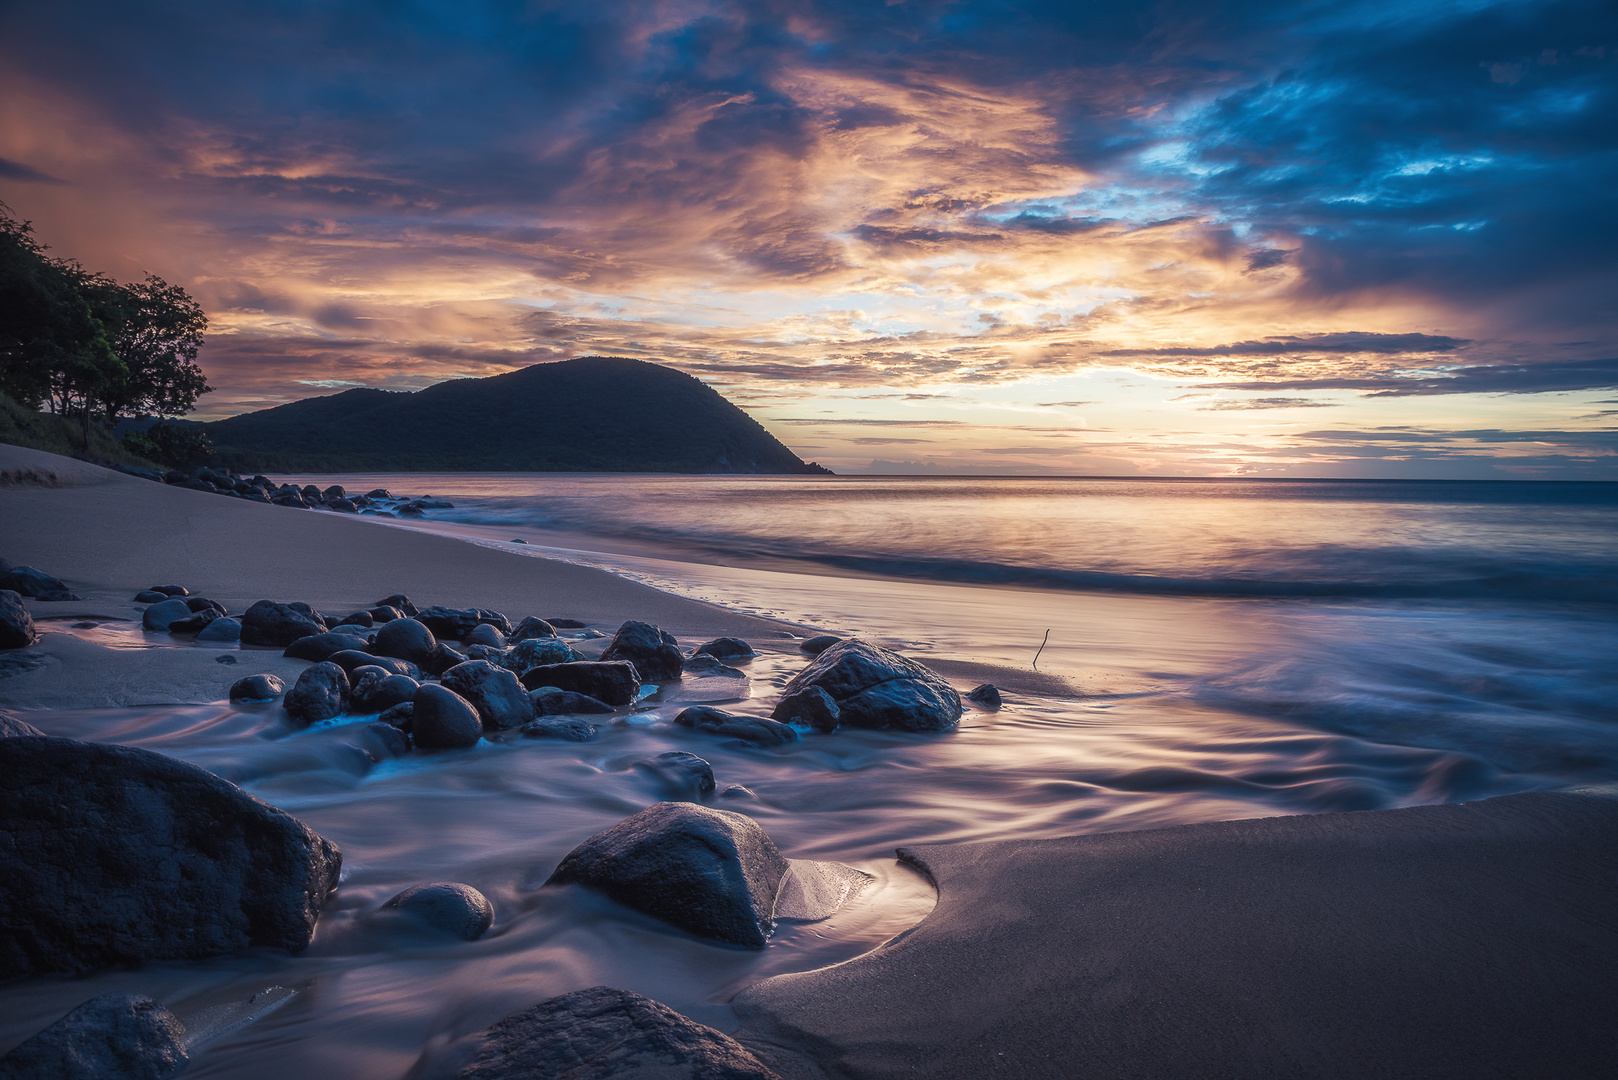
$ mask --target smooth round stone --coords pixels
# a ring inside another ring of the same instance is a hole
[[[167,631],[174,622],[190,618],[193,613],[184,599],[172,598],[152,605],[143,612],[142,619],[143,628],[149,631]]]
[[[465,884],[438,882],[415,886],[402,892],[385,903],[382,907],[405,913],[445,933],[470,941],[478,938],[492,926],[493,908],[489,901],[477,890]]]
[[[802,651],[811,655],[818,655],[841,640],[838,636],[824,635],[808,639],[800,643],[799,647]]]
[[[228,643],[239,642],[241,635],[241,624],[239,620],[231,617],[215,618],[197,634],[194,640],[200,642],[211,642]]]
[[[134,603],[151,604],[160,603],[170,598],[167,594],[153,590],[143,590],[134,597]]]
[[[413,700],[411,731],[416,747],[423,749],[458,749],[474,746],[482,738],[483,726],[474,706],[454,692],[436,684],[425,684],[418,689]]]
[[[398,658],[425,667],[437,643],[435,636],[429,628],[418,620],[406,618],[387,621],[378,631],[373,646],[376,655]]]

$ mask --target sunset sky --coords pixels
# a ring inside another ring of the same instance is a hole
[[[747,409],[800,455],[842,471],[1618,479],[1618,6],[1607,0],[1562,2],[1080,3],[949,2],[613,3],[348,2],[0,3],[0,196],[57,254],[129,281],[150,270],[192,292],[212,319],[201,361],[215,387],[197,415],[208,419],[361,385],[401,390],[592,353],[660,360],[695,374]]]

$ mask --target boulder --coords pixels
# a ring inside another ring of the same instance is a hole
[[[385,710],[378,716],[378,722],[392,726],[403,732],[409,732],[413,726],[414,712],[414,702],[413,701],[400,703]]]
[[[618,707],[632,704],[638,699],[641,680],[635,665],[626,661],[605,662],[599,661],[577,661],[561,664],[544,665],[530,669],[522,675],[522,683],[527,688],[550,687],[577,692]]]
[[[422,667],[427,674],[434,676],[438,676],[451,668],[467,661],[469,657],[452,648],[443,642],[437,642]]]
[[[695,935],[753,948],[764,948],[773,925],[774,899],[788,863],[757,823],[742,814],[681,802],[666,802],[653,805],[585,841],[564,858],[546,884],[576,883],[598,890],[619,903],[672,924]]]
[[[228,692],[229,699],[233,702],[266,702],[281,697],[285,690],[285,683],[276,676],[268,674],[259,674],[241,678],[232,684]]]
[[[613,706],[587,695],[546,686],[535,689],[528,695],[536,717],[576,714],[609,714],[616,711]]]
[[[998,710],[1002,705],[1001,695],[997,687],[993,684],[985,683],[975,687],[965,696],[970,700],[981,707],[988,710]]]
[[[705,759],[686,751],[669,751],[659,754],[655,758],[635,763],[637,767],[649,773],[660,782],[665,798],[684,801],[694,801],[713,793],[716,787],[716,778],[711,764]]]
[[[498,666],[503,666],[507,656],[508,650],[481,644],[474,644],[466,647],[465,652],[468,660],[482,660]]]
[[[381,657],[359,650],[344,650],[331,654],[327,661],[341,667],[346,672],[351,672],[363,667],[372,666],[381,668],[391,674],[401,675],[420,680],[421,670],[407,661],[390,657]]]
[[[494,913],[492,906],[484,895],[470,886],[459,883],[438,882],[414,886],[393,897],[383,905],[383,910],[397,910],[449,935],[470,941],[480,937],[491,927]]]
[[[213,620],[196,635],[196,642],[230,643],[239,642],[241,635],[241,622],[237,619],[229,617],[221,617]]]
[[[358,508],[354,502],[345,498],[329,499],[324,503],[326,509],[336,512],[347,513],[358,513]]]
[[[820,686],[808,686],[781,697],[772,713],[774,719],[787,723],[802,723],[818,731],[828,733],[836,730],[840,723],[840,711],[836,702]]]
[[[249,607],[242,617],[241,641],[248,645],[286,647],[300,638],[323,633],[326,627],[316,620],[312,611],[304,604],[284,604],[261,599]]]
[[[150,591],[158,592],[170,597],[185,597],[190,595],[188,588],[177,584],[155,585]]]
[[[429,661],[437,642],[434,634],[425,624],[412,618],[390,620],[378,629],[371,649],[376,655],[399,658],[430,670]]]
[[[380,750],[381,758],[394,758],[406,755],[410,749],[410,741],[408,735],[399,727],[379,720],[365,725],[365,730],[373,745]]]
[[[600,657],[604,661],[624,660],[633,663],[641,679],[651,682],[678,680],[681,676],[684,659],[673,636],[650,624],[634,620],[624,622]]]
[[[192,613],[200,613],[209,610],[217,616],[222,616],[226,615],[226,609],[222,604],[207,598],[195,596],[187,596],[185,600]]]
[[[159,632],[168,631],[173,623],[190,618],[193,613],[184,599],[172,598],[152,605],[146,608],[142,616],[142,627],[148,631]]]
[[[683,709],[675,718],[675,725],[692,728],[712,734],[736,738],[760,746],[774,746],[796,741],[798,737],[797,731],[786,724],[772,720],[738,715],[714,707],[698,705]]]
[[[729,666],[711,654],[696,654],[684,662],[683,670],[685,674],[706,677],[746,678],[745,672]]]
[[[134,602],[142,604],[146,604],[159,603],[170,598],[167,594],[153,590],[143,590],[134,596]]]
[[[565,1077],[569,1080],[601,1080],[639,1078],[646,1080],[780,1080],[777,1075],[734,1039],[640,995],[602,985],[553,998],[505,1019],[473,1037],[470,1058],[453,1076],[455,1080],[527,1080],[534,1077]]]
[[[283,699],[283,706],[294,721],[303,726],[335,718],[347,708],[351,689],[346,672],[335,663],[323,662],[304,670]]]
[[[321,496],[325,499],[329,500],[334,499],[342,499],[346,497],[346,491],[343,486],[334,484],[320,492]]]
[[[565,643],[556,637],[530,637],[517,642],[505,653],[500,662],[502,666],[520,675],[533,667],[572,662],[583,658]]]
[[[595,725],[581,718],[574,716],[544,716],[523,725],[520,730],[523,736],[533,738],[546,738],[578,742],[591,741],[599,735]]]
[[[43,736],[44,732],[8,713],[0,712],[0,738],[5,738],[23,736]]]
[[[788,683],[772,717],[779,720],[791,719],[786,700],[811,687],[819,687],[836,703],[840,724],[855,727],[926,732],[944,731],[956,725],[964,710],[958,693],[938,675],[913,660],[860,639],[847,639],[830,646]]]
[[[18,649],[33,644],[37,636],[31,614],[23,604],[20,594],[10,590],[0,590],[0,649]]]
[[[413,701],[419,682],[405,675],[393,674],[377,666],[367,666],[355,669],[352,675],[352,686],[350,698],[350,709],[357,713],[382,713],[396,705]]]
[[[493,626],[487,623],[478,623],[470,629],[463,639],[463,643],[469,646],[474,645],[483,645],[503,650],[507,645],[505,637]]]
[[[799,648],[810,655],[818,655],[843,639],[832,635],[823,635],[810,638],[800,643]]]
[[[386,499],[391,500],[395,497],[385,488],[376,488],[366,493],[366,497],[370,499]]]
[[[410,729],[415,746],[424,749],[458,749],[474,746],[482,736],[483,726],[476,709],[467,701],[445,687],[433,684],[426,684],[419,687],[414,698]]]
[[[555,629],[582,629],[586,628],[586,623],[574,619],[566,618],[550,618],[544,621],[549,622]]]
[[[0,1080],[166,1080],[179,1074],[188,1063],[183,1026],[170,1012],[148,997],[110,993],[87,1001],[0,1059]]]
[[[400,610],[390,606],[381,605],[368,609],[366,613],[372,618],[373,624],[393,621],[405,618],[405,614]]]
[[[481,660],[471,660],[442,673],[441,684],[472,704],[486,730],[501,730],[521,725],[534,718],[533,707],[522,684],[513,672]]]
[[[18,566],[0,571],[0,589],[14,591],[23,596],[43,601],[75,601],[83,599],[71,591],[60,579],[28,566]]]
[[[508,643],[513,644],[532,638],[549,638],[556,637],[556,631],[552,624],[542,619],[529,615],[516,625],[510,634],[506,635]]]
[[[403,594],[394,594],[378,601],[375,607],[383,607],[392,608],[402,613],[403,617],[413,617],[418,614],[418,610],[408,597]]]
[[[375,622],[374,615],[368,610],[363,611],[357,611],[345,616],[340,620],[340,624],[345,624],[369,628],[373,626]]]
[[[722,637],[703,643],[694,651],[694,655],[708,655],[724,659],[742,659],[754,656],[755,652],[747,642],[733,637]]]
[[[261,945],[298,953],[309,944],[322,903],[338,881],[340,849],[288,815],[201,768],[143,749],[46,737],[0,738],[0,821],[5,822],[6,870],[0,881],[0,979],[51,973],[70,974],[149,961],[203,959]]]
[[[438,637],[464,639],[477,625],[485,623],[492,625],[503,634],[511,629],[509,622],[500,613],[477,608],[457,609],[436,606],[421,610],[416,617],[430,628]]]
[[[346,650],[365,651],[368,643],[362,638],[342,633],[328,632],[306,636],[290,643],[283,652],[284,656],[318,663],[326,660],[334,654]]]

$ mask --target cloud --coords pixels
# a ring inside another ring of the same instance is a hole
[[[1293,397],[1259,397],[1261,398],[1239,399],[1214,401],[1198,407],[1198,411],[1232,411],[1278,409],[1289,408],[1340,407],[1340,403],[1315,401],[1307,398]]]
[[[1591,360],[1487,365],[1449,368],[1436,375],[1429,369],[1397,371],[1370,378],[1341,378],[1323,377],[1291,380],[1280,378],[1199,384],[1199,389],[1263,390],[1272,389],[1329,390],[1357,390],[1371,397],[1395,397],[1469,393],[1522,394],[1618,388],[1618,357]]]
[[[1339,332],[1302,336],[1287,336],[1202,347],[1165,347],[1102,350],[1098,355],[1109,357],[1263,357],[1299,354],[1379,354],[1446,353],[1468,344],[1466,340],[1446,336],[1417,333],[1394,334],[1365,332]]]
[[[0,178],[10,180],[57,185],[65,184],[65,181],[19,162],[0,157]]]

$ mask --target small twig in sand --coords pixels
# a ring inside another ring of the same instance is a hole
[[[1045,645],[1048,640],[1050,629],[1047,629],[1041,644],[1035,655],[1033,662],[1033,667],[1037,670],[1037,660]]]

